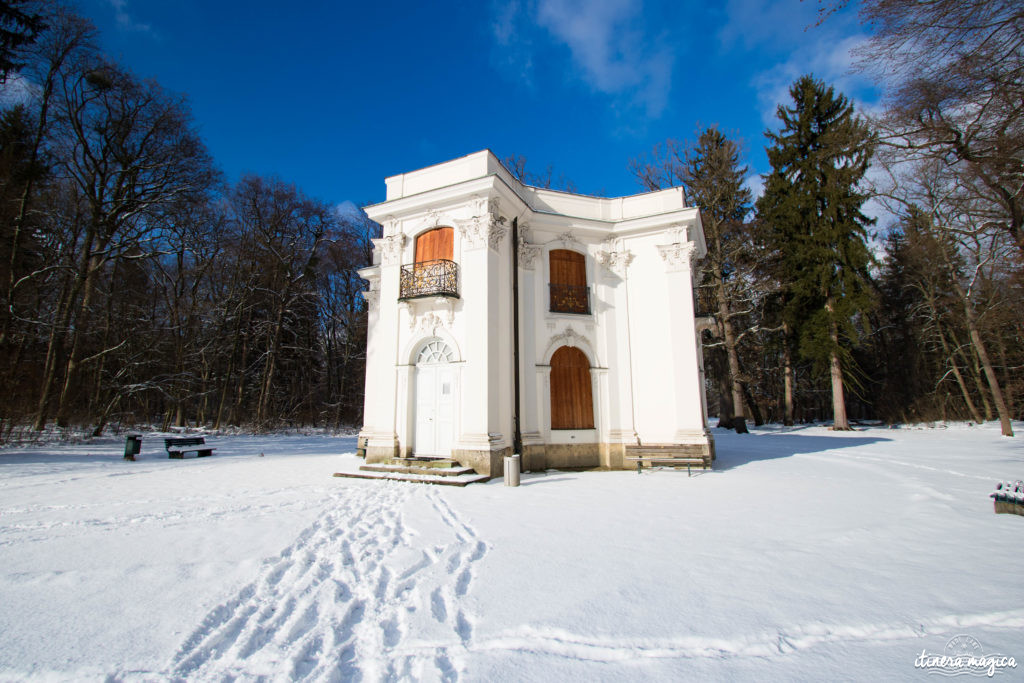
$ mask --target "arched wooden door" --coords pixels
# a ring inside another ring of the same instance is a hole
[[[551,429],[594,429],[592,386],[589,362],[585,354],[577,348],[563,346],[556,350],[550,360]]]
[[[449,347],[441,340],[435,339],[424,346],[417,358],[415,376],[415,423],[413,449],[416,456],[434,456],[449,457],[451,453],[454,427],[455,393],[455,372],[452,363],[454,355]]]

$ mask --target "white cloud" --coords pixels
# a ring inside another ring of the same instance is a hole
[[[335,210],[338,216],[342,218],[347,218],[360,219],[364,216],[362,210],[353,202],[349,200],[345,200],[335,206]]]
[[[764,178],[759,174],[751,174],[744,181],[743,186],[751,192],[752,201],[756,201],[760,198],[764,191]]]
[[[858,104],[857,95],[866,91],[871,83],[866,76],[851,71],[854,59],[852,51],[867,40],[867,36],[859,34],[840,38],[834,35],[823,35],[813,42],[800,47],[784,60],[758,73],[752,80],[763,122],[768,128],[777,129],[779,122],[775,112],[779,104],[789,105],[792,101],[788,89],[799,76],[810,74],[835,88]],[[858,110],[873,106],[869,102],[862,107],[857,105]]]
[[[576,77],[596,91],[611,96],[624,98],[628,104],[642,107],[649,117],[659,117],[667,104],[675,58],[672,50],[645,26],[642,3],[631,0],[539,0],[529,4],[513,2],[498,8],[492,28],[497,42],[504,48],[511,48],[514,61],[528,76],[533,67],[529,28],[542,28],[551,42],[568,48]]]
[[[152,34],[153,32],[151,25],[141,22],[136,21],[129,13],[127,7],[127,0],[108,0],[109,4],[114,10],[115,18],[119,28],[126,31]]]
[[[724,7],[726,20],[718,35],[722,51],[746,50],[760,67],[751,80],[763,124],[774,129],[778,128],[777,105],[791,103],[788,87],[801,75],[812,74],[860,104],[857,99],[870,91],[870,78],[854,72],[853,50],[865,43],[868,37],[860,25],[855,11],[849,8],[829,15],[823,19],[818,13],[822,3],[802,2],[778,2],[771,0],[727,0]]]
[[[801,36],[818,20],[814,3],[807,2],[768,0],[727,0],[723,8],[727,18],[718,34],[719,43],[724,50],[739,49],[753,50],[757,48],[778,49],[787,49],[802,42]]]
[[[492,30],[498,49],[493,52],[494,58],[502,68],[514,73],[515,77],[523,84],[533,86],[533,71],[531,29],[530,13],[518,0],[514,0],[503,5],[496,4]]]

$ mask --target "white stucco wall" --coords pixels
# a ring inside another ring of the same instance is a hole
[[[526,444],[635,443],[708,443],[693,317],[691,275],[692,260],[705,251],[698,210],[685,207],[679,188],[622,198],[595,198],[528,187],[513,179],[490,152],[486,151],[387,179],[387,201],[367,208],[368,215],[384,225],[384,237],[375,244],[374,266],[361,271],[371,282],[367,387],[363,435],[380,451],[412,452],[416,418],[413,397],[416,353],[426,339],[437,337],[448,341],[456,353],[457,394],[454,444],[457,451],[500,453],[511,447],[513,435],[512,220],[519,224],[521,430]],[[454,228],[453,260],[458,263],[460,296],[456,299],[434,297],[398,302],[399,266],[413,262],[416,235],[440,225]],[[549,356],[562,344],[580,348],[591,362],[595,425],[593,430],[550,430]],[[549,251],[566,248],[584,254],[591,301],[590,315],[553,313],[548,310]]]

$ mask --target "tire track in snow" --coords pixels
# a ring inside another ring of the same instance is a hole
[[[562,629],[524,626],[468,643],[466,650],[476,653],[501,652],[547,655],[573,660],[608,663],[660,659],[689,659],[779,656],[834,643],[876,643],[945,635],[953,631],[976,627],[1015,631],[1024,628],[1024,610],[1012,610],[1003,612],[936,617],[914,624],[907,623],[852,625],[816,623],[752,635],[729,638],[690,636],[671,638],[633,638],[623,635],[605,637],[575,634]]]
[[[462,605],[476,573],[473,565],[485,555],[487,547],[434,489],[401,483],[376,481],[372,486],[346,488],[329,499],[323,516],[306,529],[277,557],[265,563],[257,578],[210,612],[179,649],[168,668],[171,675],[189,680],[230,680],[236,678],[286,678],[290,680],[424,679],[457,680],[465,666],[464,657],[476,619]],[[413,538],[404,528],[401,508],[412,495],[424,495],[455,538],[453,543],[419,550],[419,558],[402,571],[391,555],[402,548],[407,558]],[[442,639],[449,644],[437,648],[412,642],[413,617],[417,612],[451,635]]]
[[[974,479],[988,482],[992,482],[998,479],[994,475],[986,476],[966,473],[955,470],[916,463],[907,462],[887,457],[879,457],[855,451],[843,451],[843,458],[872,463],[880,463],[886,466],[895,465],[968,479]]]

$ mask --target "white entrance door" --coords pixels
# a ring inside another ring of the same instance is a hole
[[[415,429],[413,449],[417,456],[450,456],[454,427],[455,372],[452,367],[453,354],[443,342],[437,340],[428,343],[421,352],[417,361],[415,387]]]

